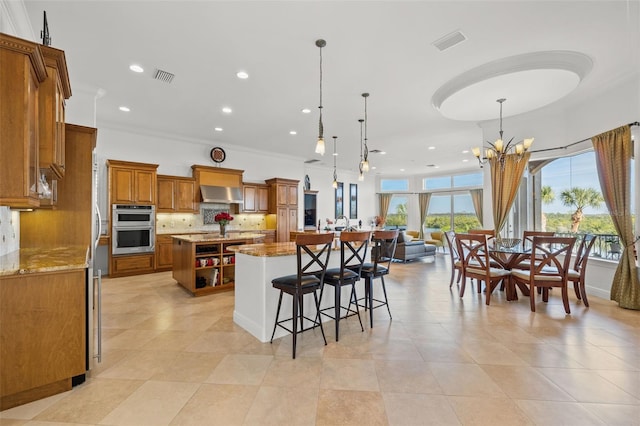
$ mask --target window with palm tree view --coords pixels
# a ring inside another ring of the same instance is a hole
[[[613,259],[617,259],[620,255],[621,250],[619,237],[604,201],[598,179],[595,154],[592,150],[575,156],[559,158],[544,166],[541,170],[541,230],[553,231],[560,234],[595,234],[599,236],[594,252],[594,256]],[[634,205],[635,192],[632,181],[631,205]],[[632,175],[634,165],[631,161]]]

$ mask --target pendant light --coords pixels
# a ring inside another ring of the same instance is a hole
[[[319,103],[319,134],[316,145],[315,152],[324,155],[325,151],[325,146],[323,133],[322,110],[323,106],[322,105],[322,48],[326,46],[326,41],[322,39],[317,39],[315,45],[319,48],[320,56],[320,68],[320,81],[319,90],[320,94]]]
[[[333,178],[332,187],[337,189],[338,185],[337,178],[336,163],[338,152],[337,154],[336,145],[337,136],[333,136],[333,161],[334,165],[333,170]]]
[[[367,125],[367,98],[369,97],[369,93],[362,93],[362,97],[364,98],[364,104],[365,108],[364,111],[365,115],[364,122],[364,150],[363,155],[362,168],[363,172],[369,172],[368,151]]]
[[[358,181],[364,181],[363,158],[363,124],[364,120],[362,119],[357,120],[360,124],[360,160],[358,168],[359,168],[359,172]]]

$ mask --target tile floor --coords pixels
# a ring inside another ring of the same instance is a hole
[[[0,413],[0,425],[266,425],[423,425],[640,425],[640,312],[620,309],[615,303],[592,296],[588,310],[571,295],[572,314],[566,317],[558,295],[552,293],[549,304],[538,303],[536,313],[530,313],[528,298],[509,303],[499,291],[489,307],[468,285],[464,299],[448,287],[449,273],[448,258],[440,254],[435,259],[393,265],[387,284],[393,317],[391,322],[385,309],[375,310],[374,328],[361,333],[356,317],[341,321],[341,340],[336,344],[331,326],[325,327],[329,344],[324,347],[319,331],[304,332],[299,339],[297,360],[291,360],[291,336],[264,345],[232,322],[233,292],[192,298],[171,279],[171,272],[103,280],[104,334],[104,359],[88,381],[71,391]]]

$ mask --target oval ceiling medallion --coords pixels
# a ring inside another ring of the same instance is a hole
[[[550,104],[566,96],[575,89],[592,68],[593,64],[589,57],[581,53],[568,51],[548,51],[531,53],[500,59],[472,69],[452,79],[437,90],[432,97],[432,104],[445,117],[457,120],[479,121],[497,118],[496,99],[504,97],[508,100],[504,115],[506,117],[530,111]]]

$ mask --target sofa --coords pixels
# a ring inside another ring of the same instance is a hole
[[[426,256],[436,256],[436,246],[432,244],[427,244],[425,241],[415,238],[407,233],[412,231],[401,231],[398,236],[396,250],[394,255],[394,259],[404,262]]]

